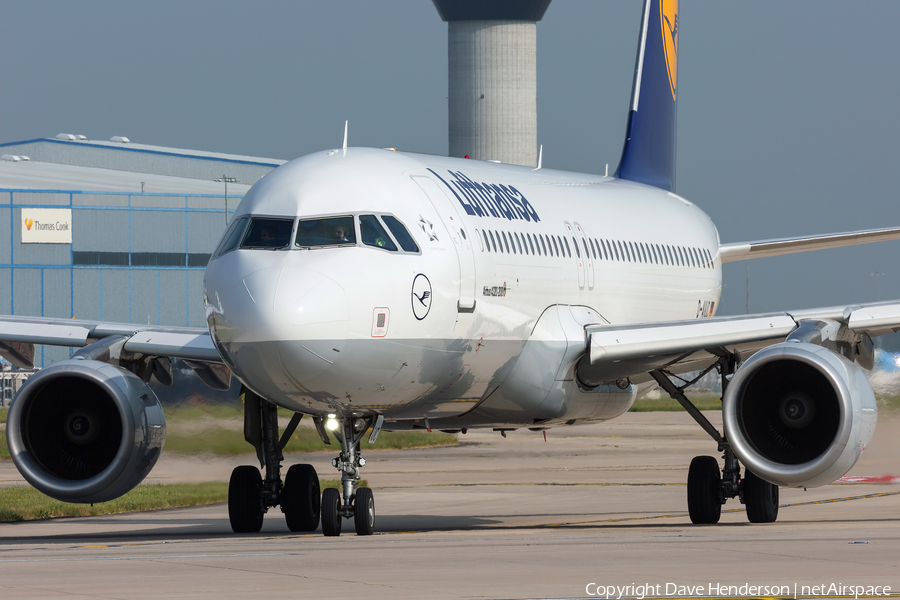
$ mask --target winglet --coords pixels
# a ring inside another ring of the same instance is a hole
[[[532,169],[533,172],[542,168],[542,143],[539,148],[539,154],[538,158],[537,167],[534,169]]]
[[[348,133],[348,120],[345,120],[345,125],[343,141],[342,149],[345,150],[347,149]]]
[[[670,191],[675,190],[675,160],[676,138],[678,25],[678,0],[646,0],[643,15],[626,137],[621,159],[615,175],[620,178],[640,182]]]

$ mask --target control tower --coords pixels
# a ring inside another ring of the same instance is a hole
[[[552,0],[432,0],[441,18],[448,23],[449,91],[449,156],[491,160],[535,167],[537,162],[536,22],[540,21]]]

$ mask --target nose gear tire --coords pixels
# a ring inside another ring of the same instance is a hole
[[[329,488],[324,490],[322,497],[321,515],[322,525],[322,531],[325,536],[339,536],[341,532],[341,525],[342,517],[340,513],[341,503],[341,497],[340,493],[337,489]]]
[[[371,488],[363,487],[357,489],[355,496],[354,507],[354,513],[355,527],[357,535],[363,536],[372,535],[374,531],[375,512],[374,495]]]

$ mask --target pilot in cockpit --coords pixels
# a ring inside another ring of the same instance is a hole
[[[335,227],[334,234],[334,238],[337,243],[352,243],[353,241],[348,236],[347,227],[343,225],[339,225]]]

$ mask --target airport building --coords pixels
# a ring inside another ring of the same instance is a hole
[[[142,145],[118,137],[108,141],[90,141],[81,136],[62,134],[56,137],[0,144],[0,240],[9,240],[0,245],[0,314],[146,323],[179,326],[204,326],[202,291],[204,269],[237,204],[252,184],[285,161]],[[67,348],[36,347],[35,366],[44,366],[70,356]]]

